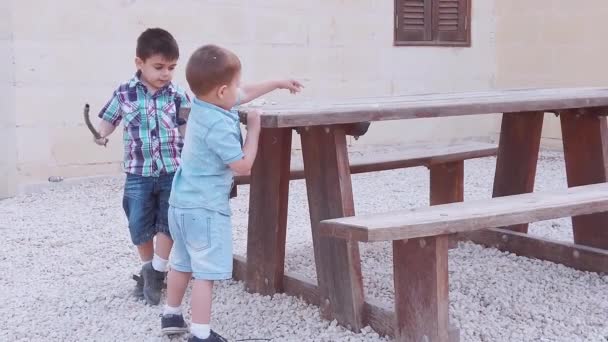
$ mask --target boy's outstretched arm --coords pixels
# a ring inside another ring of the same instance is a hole
[[[299,81],[291,79],[287,79],[285,80],[277,80],[269,81],[253,84],[245,85],[241,87],[242,97],[240,103],[241,104],[247,103],[263,95],[273,91],[277,89],[287,89],[293,94],[300,92],[303,86]]]

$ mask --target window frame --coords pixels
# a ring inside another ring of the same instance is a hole
[[[402,13],[398,12],[402,7],[403,2],[409,0],[394,0],[394,9],[393,24],[394,28],[393,41],[393,46],[425,46],[448,47],[471,47],[471,26],[472,0],[462,0],[466,5],[464,16],[464,40],[439,40],[437,37],[439,32],[433,23],[436,21],[436,3],[441,0],[424,0],[429,1],[431,8],[429,18],[425,18],[425,20],[430,20],[430,32],[425,32],[424,35],[430,35],[430,40],[402,40],[399,31],[399,17]]]

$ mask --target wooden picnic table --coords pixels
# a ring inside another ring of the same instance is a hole
[[[358,308],[349,308],[350,302],[340,292],[340,284],[357,281],[351,275],[361,276],[358,243],[322,237],[317,233],[319,222],[326,219],[355,215],[345,130],[348,124],[370,121],[398,120],[502,113],[502,119],[493,191],[493,197],[533,192],[544,114],[550,112],[560,116],[568,187],[606,182],[607,140],[608,88],[562,88],[557,89],[532,89],[381,97],[334,101],[305,101],[277,106],[262,106],[262,124],[259,151],[251,176],[247,254],[246,259],[235,258],[235,277],[245,280],[248,291],[269,295],[280,292],[296,295],[320,306],[324,317],[333,318],[357,331],[362,321],[382,332],[391,333],[393,315],[382,306],[366,302],[364,319],[349,316]],[[526,235],[527,223],[509,228],[514,235],[505,240],[504,234],[485,230],[466,234],[467,239],[523,255],[555,261],[584,270],[607,271],[608,229],[608,212],[573,217],[574,244],[558,243]],[[290,161],[292,144],[292,131],[295,127],[300,134],[312,230],[315,261],[317,268],[317,285],[297,275],[285,274],[284,269]],[[580,253],[581,245],[587,249]]]

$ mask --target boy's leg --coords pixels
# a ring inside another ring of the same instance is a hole
[[[174,174],[166,174],[168,175],[163,175],[158,178],[155,189],[157,210],[155,215],[156,219],[155,225],[156,229],[156,244],[154,252],[154,259],[153,264],[156,271],[166,272],[167,264],[173,243],[168,221],[169,200],[172,184]]]
[[[154,224],[156,236],[156,248],[153,253],[152,264],[143,269],[144,283],[143,294],[149,304],[155,305],[160,302],[161,292],[167,269],[168,261],[173,242],[169,228],[168,217],[169,204],[168,203],[172,184],[173,174],[162,175],[154,180],[154,198],[155,208],[153,217],[155,218]]]
[[[211,334],[210,323],[212,300],[213,281],[207,280],[195,280],[193,286],[191,297],[192,317],[191,333],[195,336],[202,339],[208,338]]]
[[[181,306],[183,299],[185,293],[190,280],[192,276],[192,272],[182,272],[172,269],[168,272],[167,287],[167,296],[166,305],[170,307],[176,308]]]
[[[155,233],[154,210],[156,205],[153,193],[154,185],[152,178],[131,174],[127,174],[124,187],[123,204],[123,208],[128,221],[130,236],[133,244],[137,247],[142,263],[142,270],[139,274],[143,274],[143,270],[146,264],[151,263],[153,256],[153,238]],[[134,294],[138,297],[143,298],[143,279],[137,282]]]
[[[161,323],[161,332],[166,335],[179,334],[187,332],[188,328],[184,320],[181,307],[181,303],[192,274],[191,272],[182,272],[172,269],[168,272],[167,287],[167,301],[162,314]]]
[[[173,246],[173,240],[168,234],[163,232],[156,233],[156,247],[153,249],[154,257],[158,262],[154,264],[156,270],[166,272],[167,270],[168,261],[172,246]]]
[[[232,275],[232,235],[230,217],[213,211],[201,209],[196,217],[184,218],[184,222],[190,222],[190,225],[183,224],[187,239],[186,246],[192,259],[192,269],[195,280],[192,292],[192,322],[191,331],[195,338],[205,339],[212,335],[214,340],[224,340],[211,330],[209,324],[211,316],[213,282],[217,280],[231,279]]]
[[[136,246],[138,251],[138,253],[142,262],[151,262],[153,259],[154,251],[154,247],[153,240],[150,240],[146,242]]]
[[[183,297],[192,274],[190,257],[185,243],[185,236],[182,234],[183,210],[170,207],[168,212],[169,216],[168,222],[171,233],[175,240],[174,244],[170,270],[168,275],[167,286],[167,300],[161,320],[161,330],[163,334],[177,334],[187,332],[187,326],[183,318],[181,307]]]

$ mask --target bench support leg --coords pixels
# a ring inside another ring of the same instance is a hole
[[[443,342],[448,341],[448,312],[449,308],[448,265],[448,235],[437,236],[437,237],[413,239],[393,242],[393,254],[395,293],[395,306],[396,322],[395,337],[396,341],[427,341],[432,342],[439,341]]]
[[[429,167],[430,171],[430,205],[445,204],[455,202],[462,202],[464,199],[464,161],[456,161],[447,163],[432,165]],[[449,243],[449,249],[457,247],[457,240],[455,236],[450,236]]]
[[[252,170],[250,190],[247,254],[246,287],[248,291],[268,295],[283,291],[283,283],[285,252],[289,181],[292,129],[263,129],[260,136],[260,144],[258,154]]]
[[[335,319],[341,324],[355,331],[359,331],[363,326],[364,297],[358,243],[325,237],[321,237],[317,230],[321,220],[354,215],[354,205],[345,132],[340,126],[331,127],[311,127],[301,131],[302,147],[311,223],[316,267],[320,296],[321,314],[327,319]]]
[[[570,187],[606,182],[607,178],[608,144],[608,129],[606,117],[591,114],[587,115],[579,115],[574,112],[564,111],[560,115],[568,185]],[[574,233],[574,243],[608,250],[608,212],[600,213],[573,217],[572,222]]]
[[[534,188],[536,169],[540,145],[544,112],[525,112],[523,113],[503,113],[495,174],[493,193],[493,197],[497,197],[532,192]],[[522,224],[504,228],[527,234],[528,224]]]

